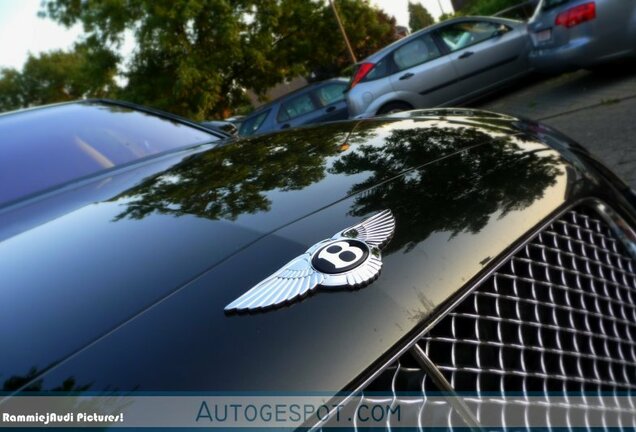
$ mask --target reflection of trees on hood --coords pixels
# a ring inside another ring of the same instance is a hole
[[[13,392],[19,390],[23,392],[39,392],[44,390],[42,376],[46,369],[39,370],[35,367],[31,367],[27,373],[23,375],[14,375],[4,380],[0,389],[3,392]],[[69,377],[62,382],[61,384],[50,389],[51,391],[70,392],[79,393],[90,389],[91,385],[90,384],[78,385],[74,377]]]
[[[329,172],[335,174],[350,174],[368,173],[368,177],[351,187],[349,193],[356,194],[351,214],[362,217],[389,207],[397,215],[399,223],[395,238],[388,247],[395,250],[407,245],[412,246],[437,230],[452,233],[480,231],[490,217],[525,208],[542,196],[544,190],[555,183],[559,171],[554,153],[521,151],[525,139],[520,135],[512,135],[502,119],[502,124],[468,125],[457,118],[448,117],[421,123],[403,124],[391,129],[385,120],[364,121],[355,125],[338,123],[241,140],[193,156],[116,197],[124,208],[115,220],[125,218],[140,219],[154,212],[179,216],[188,214],[211,219],[235,219],[242,214],[269,210],[271,203],[266,193],[275,190],[297,190],[320,181],[326,176],[328,158],[333,157]],[[351,150],[336,158],[342,147],[344,143],[351,144]],[[457,150],[477,146],[470,151],[457,153]],[[437,160],[426,167],[421,164]]]
[[[145,179],[141,184],[114,198],[122,201],[126,208],[115,220],[125,218],[140,219],[154,212],[179,216],[187,214],[212,219],[235,219],[241,214],[269,210],[271,204],[265,193],[277,189],[285,191],[303,188],[324,178],[326,166],[325,159],[339,152],[339,147],[346,139],[350,126],[339,124],[332,124],[319,129],[300,130],[282,134],[274,134],[240,141],[192,156],[176,166],[155,176]]]
[[[31,367],[25,375],[14,375],[5,380],[0,388],[0,391],[7,393],[16,392],[18,396],[26,396],[33,392],[40,393],[46,392],[52,394],[58,394],[62,396],[83,396],[86,392],[91,391],[92,384],[78,384],[72,375],[57,385],[52,384],[48,387],[45,387],[43,376],[49,367],[39,370],[35,367]],[[108,387],[101,390],[100,399],[89,398],[72,400],[66,407],[68,412],[98,412],[105,414],[117,415],[131,406],[131,402],[125,400],[125,397],[132,396],[137,387],[131,389],[124,393],[117,389]]]
[[[333,164],[332,172],[353,174],[370,170],[374,174],[351,188],[350,193],[364,192],[354,198],[351,214],[361,217],[390,207],[399,222],[396,236],[388,246],[388,250],[396,250],[405,246],[410,249],[433,232],[445,231],[454,235],[460,232],[477,232],[485,226],[491,216],[525,208],[541,197],[546,188],[556,183],[556,177],[560,172],[555,154],[535,152],[521,153],[521,138],[492,134],[487,129],[438,127],[426,129],[394,130],[382,146],[362,145]],[[488,144],[410,171],[381,186],[370,189],[379,180],[389,178],[428,161],[447,155],[450,150],[477,144]]]

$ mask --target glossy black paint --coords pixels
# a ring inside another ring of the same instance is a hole
[[[0,184],[4,185],[0,190],[0,208],[12,202],[22,200],[27,196],[40,194],[47,189],[56,188],[63,184],[72,184],[85,177],[89,177],[112,168],[132,164],[161,154],[216,141],[221,137],[228,139],[229,135],[216,133],[206,128],[175,116],[159,113],[146,108],[123,102],[83,100],[4,113],[0,114]]]
[[[581,149],[555,132],[508,116],[466,110],[435,110],[351,123],[336,123],[193,149],[107,174],[0,211],[0,343],[4,348],[0,368],[3,390],[113,390],[203,391],[264,390],[338,391],[352,385],[432,317],[435,311],[537,225],[564,206],[584,197],[597,196],[634,223],[632,210],[617,180],[608,180]],[[225,315],[223,307],[311,245],[385,208],[391,208],[397,221],[395,236],[383,251],[384,268],[377,282],[358,290],[320,291],[310,297],[277,310],[251,314]]]

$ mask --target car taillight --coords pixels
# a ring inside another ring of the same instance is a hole
[[[587,21],[593,20],[596,16],[596,7],[594,2],[589,2],[567,10],[557,15],[555,22],[555,25],[570,28]]]
[[[349,87],[350,89],[352,88],[363,79],[367,76],[368,73],[372,70],[375,65],[376,64],[370,63],[362,63],[358,68],[351,82]]]

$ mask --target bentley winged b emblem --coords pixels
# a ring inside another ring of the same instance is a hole
[[[267,278],[257,284],[244,294],[225,307],[225,312],[256,310],[278,306],[300,298],[313,291],[319,286],[326,288],[348,287],[352,289],[362,287],[374,281],[379,275],[382,265],[380,249],[388,243],[395,231],[395,220],[390,210],[384,210],[356,225],[345,229],[329,239],[324,240],[314,245],[303,254],[295,258]]]

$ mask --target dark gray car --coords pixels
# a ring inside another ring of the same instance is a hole
[[[525,23],[509,19],[488,17],[466,17],[446,21],[427,28],[388,46],[362,61],[355,72],[347,98],[351,117],[367,117],[379,114],[416,108],[454,105],[471,100],[510,82],[530,72],[527,55],[530,47]]]
[[[530,60],[536,69],[543,72],[559,72],[579,68],[591,67],[621,58],[636,56],[636,0],[542,0],[534,16],[529,22],[529,32],[534,46],[530,54]]]
[[[238,135],[251,135],[257,133],[269,132],[307,124],[348,119],[348,110],[344,92],[348,86],[348,80],[344,78],[336,78],[309,85],[275,100],[259,108],[241,121]]]
[[[216,120],[207,120],[199,123],[208,129],[218,132],[228,136],[238,135],[238,127],[234,123],[230,121]]]

